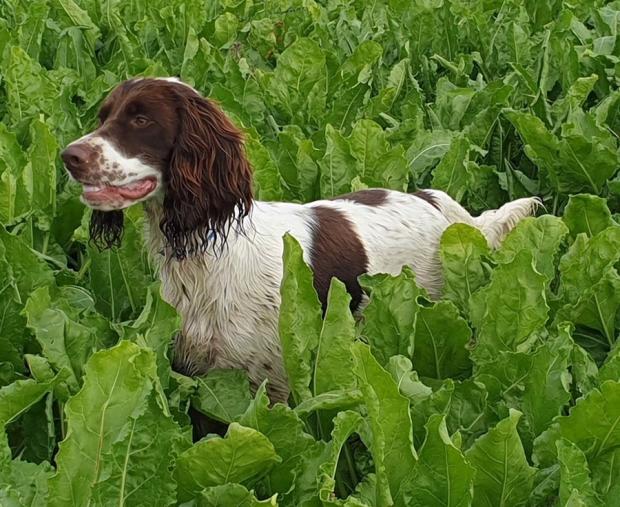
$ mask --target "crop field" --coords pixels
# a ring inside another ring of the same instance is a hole
[[[562,0],[0,0],[0,506],[328,506],[620,506],[620,105],[620,1]],[[99,103],[120,81],[133,76],[177,76],[217,102],[246,134],[246,150],[254,168],[256,196],[262,200],[305,202],[371,187],[415,191],[423,187],[445,190],[475,215],[519,197],[539,196],[545,205],[536,218],[524,219],[497,250],[491,250],[480,232],[462,223],[451,226],[442,236],[440,254],[445,282],[443,299],[432,302],[408,267],[398,276],[361,277],[371,301],[359,319],[352,317],[344,284],[333,280],[324,318],[298,243],[285,237],[280,333],[291,392],[289,404],[270,405],[264,384],[254,393],[242,370],[214,370],[196,379],[171,370],[171,345],[181,325],[177,313],[160,298],[160,285],[144,246],[142,206],[127,209],[122,247],[101,252],[88,241],[89,210],[79,201],[80,186],[69,181],[58,154],[64,146],[96,127]],[[189,406],[228,429],[193,443]]]

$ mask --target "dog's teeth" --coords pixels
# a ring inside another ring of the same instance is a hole
[[[100,188],[102,187],[87,185],[86,185],[82,188],[87,192],[96,192],[102,189]]]

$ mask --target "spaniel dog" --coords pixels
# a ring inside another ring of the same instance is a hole
[[[185,84],[173,78],[138,78],[121,83],[105,100],[99,112],[100,123],[97,129],[67,146],[61,156],[71,177],[83,186],[82,201],[93,209],[90,232],[95,243],[108,247],[118,244],[122,234],[124,208],[143,201],[147,219],[147,236],[150,253],[157,261],[164,299],[174,306],[182,316],[182,331],[175,344],[174,365],[177,370],[190,375],[203,374],[211,368],[244,368],[255,387],[267,378],[271,401],[286,401],[289,391],[282,361],[278,330],[280,285],[283,274],[283,235],[288,232],[302,244],[305,261],[312,267],[318,297],[324,306],[332,276],[343,281],[352,297],[351,307],[355,312],[365,299],[357,277],[364,273],[398,274],[404,265],[412,266],[419,284],[434,298],[441,296],[442,272],[437,251],[443,231],[452,223],[462,222],[479,228],[494,248],[522,217],[530,216],[539,204],[536,198],[519,199],[475,218],[444,192],[428,189],[411,194],[375,188],[305,204],[254,201],[252,190],[252,171],[244,150],[242,134],[216,104]]]

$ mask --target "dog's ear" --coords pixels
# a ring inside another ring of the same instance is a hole
[[[122,210],[107,211],[93,210],[91,215],[89,231],[91,241],[100,251],[109,248],[120,246],[123,232],[124,214]]]
[[[168,246],[175,257],[181,259],[189,255],[205,251],[211,243],[219,242],[223,245],[232,226],[240,223],[241,219],[248,214],[252,203],[252,178],[251,167],[246,157],[241,130],[237,129],[216,104],[202,97],[191,89],[183,87],[179,93],[178,110],[180,127],[165,178],[166,184],[163,215],[160,225]]]

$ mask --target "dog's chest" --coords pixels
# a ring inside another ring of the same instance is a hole
[[[276,259],[273,266],[263,258],[262,263],[252,255],[239,254],[237,250],[232,250],[215,259],[207,256],[180,261],[164,262],[160,271],[164,298],[177,309],[182,318],[183,330],[176,352],[193,373],[203,373],[212,367],[242,367],[251,372],[254,363],[262,365],[272,362],[274,355],[278,350],[279,275],[281,268]]]

